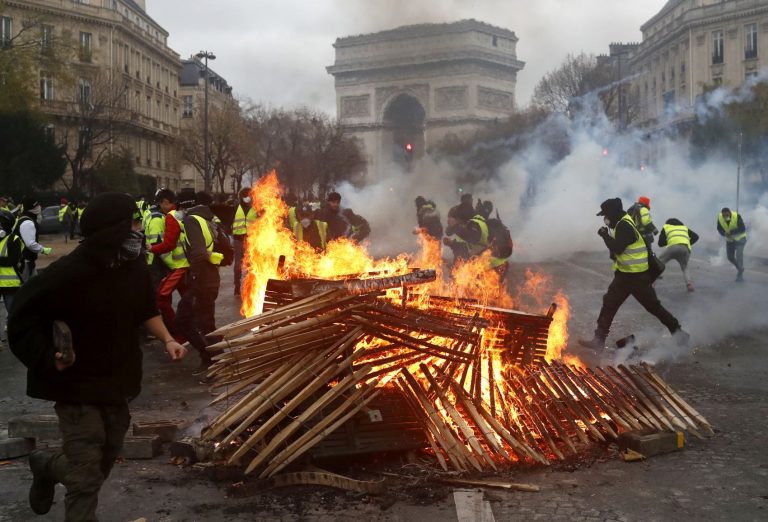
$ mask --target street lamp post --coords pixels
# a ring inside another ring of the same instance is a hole
[[[206,51],[201,51],[195,55],[199,59],[204,60],[204,76],[205,80],[204,95],[204,176],[204,191],[209,192],[211,191],[211,175],[210,171],[208,127],[208,102],[209,80],[208,60],[215,60],[216,56],[212,52]]]

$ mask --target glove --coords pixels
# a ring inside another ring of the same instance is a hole
[[[53,251],[53,248],[49,247],[44,247],[42,251],[43,254],[46,255],[51,255]]]
[[[220,265],[224,257],[224,255],[222,254],[217,252],[213,252],[210,256],[210,262],[215,265]]]
[[[609,231],[608,227],[602,226],[597,232],[598,235],[602,237],[606,237],[609,235]]]

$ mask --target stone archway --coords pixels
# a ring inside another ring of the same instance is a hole
[[[426,112],[421,102],[415,97],[409,94],[402,93],[393,97],[384,110],[382,121],[383,133],[383,151],[392,150],[392,161],[407,169],[413,160],[422,157],[425,151],[425,132]]]

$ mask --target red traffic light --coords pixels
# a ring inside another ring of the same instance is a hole
[[[412,152],[414,147],[412,143],[406,143],[405,146],[405,150],[408,152]]]

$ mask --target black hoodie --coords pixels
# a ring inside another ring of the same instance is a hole
[[[213,237],[214,231],[210,224],[214,221],[214,214],[208,206],[198,205],[189,209],[185,214],[184,223],[186,237],[185,252],[190,265],[190,273],[199,288],[219,288],[220,284],[219,267],[210,262],[210,256],[200,224],[193,216],[199,216],[207,222]]]
[[[27,394],[31,397],[54,401],[85,404],[120,403],[139,395],[142,372],[142,354],[139,344],[139,325],[158,314],[146,261],[141,257],[131,261],[118,262],[118,250],[131,231],[131,217],[136,205],[128,195],[112,195],[94,198],[94,207],[86,210],[82,224],[86,239],[70,254],[53,263],[41,274],[22,286],[16,295],[8,322],[8,335],[11,351],[28,367]],[[52,324],[54,320],[63,320],[71,329],[76,359],[73,365],[63,371],[56,370],[54,363],[55,349],[52,342]]]

